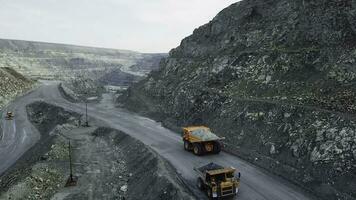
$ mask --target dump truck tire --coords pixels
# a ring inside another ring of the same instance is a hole
[[[204,190],[205,189],[204,184],[201,178],[198,178],[197,181],[197,186],[200,190]]]
[[[193,146],[193,153],[196,155],[201,155],[203,151],[202,152],[202,148],[200,144],[199,143],[195,143]]]
[[[220,142],[216,142],[214,143],[213,152],[215,154],[219,154],[221,150],[221,146]]]
[[[208,187],[207,192],[208,199],[213,200],[211,199],[216,199],[214,198],[213,198],[212,194],[212,190],[213,189],[209,188]]]
[[[191,146],[190,142],[186,140],[184,140],[184,148],[186,151],[190,151],[191,147],[190,149]]]

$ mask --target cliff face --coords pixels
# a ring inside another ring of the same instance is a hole
[[[322,198],[338,199],[356,199],[356,125],[355,118],[356,110],[356,2],[349,0],[265,0],[245,0],[232,5],[221,12],[210,22],[195,30],[193,34],[182,41],[180,46],[170,52],[169,57],[162,61],[160,69],[152,73],[144,80],[134,85],[117,100],[130,109],[143,113],[162,121],[171,128],[192,124],[205,124],[221,135],[226,137],[227,149],[246,159],[283,176],[299,184]]]

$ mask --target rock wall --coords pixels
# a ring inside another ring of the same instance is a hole
[[[227,138],[227,150],[293,181],[322,198],[329,199],[355,199],[356,173],[356,136],[354,131],[356,106],[355,74],[356,14],[355,2],[347,0],[338,1],[270,0],[245,0],[232,5],[221,12],[210,22],[195,30],[193,34],[182,41],[180,46],[170,52],[169,57],[162,62],[159,70],[150,74],[146,79],[129,88],[126,93],[119,97],[118,102],[130,109],[150,116],[163,122],[171,128],[194,124],[204,124],[209,126],[217,133]]]

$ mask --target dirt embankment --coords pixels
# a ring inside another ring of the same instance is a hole
[[[42,136],[40,141],[29,151],[7,172],[0,179],[1,188],[0,199],[50,199],[57,200],[64,199],[68,200],[95,199],[194,199],[185,187],[172,167],[158,155],[142,143],[122,132],[112,129],[95,126],[95,122],[91,127],[78,127],[78,119],[82,116],[43,102],[38,102],[28,106],[29,119],[40,132]],[[74,175],[78,177],[77,186],[67,188],[63,187],[69,175],[68,138],[71,142],[72,148]]]
[[[188,192],[173,168],[155,152],[140,142],[122,132],[113,129],[105,128],[99,128],[92,134],[95,136],[105,140],[114,147],[120,148],[125,157],[122,158],[127,167],[129,175],[127,193],[127,199],[139,200],[140,199],[192,199],[192,196]]]
[[[70,101],[73,102],[83,102],[87,101],[92,102],[96,102],[100,100],[103,93],[105,89],[103,85],[102,85],[97,81],[96,80],[85,77],[77,77],[74,79],[70,79],[59,84],[58,88],[59,90],[63,95],[65,97]]]

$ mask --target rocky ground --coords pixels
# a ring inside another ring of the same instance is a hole
[[[142,143],[119,131],[95,125],[103,123],[92,121],[91,127],[82,127],[78,124],[81,116],[49,104],[38,102],[28,106],[29,117],[42,135],[40,142],[36,145],[21,158],[14,167],[0,177],[0,199],[51,199],[55,200],[68,199],[149,199],[194,199],[179,179],[174,169],[158,155]],[[68,140],[71,141],[73,161],[74,176],[78,177],[77,187],[64,187],[66,181],[69,176]]]
[[[118,102],[128,108],[162,121],[165,125],[174,129],[187,125],[202,124],[210,126],[214,132],[226,137],[227,150],[243,158],[251,161],[298,184],[325,199],[355,199],[356,175],[356,137],[355,133],[356,93],[354,86],[356,76],[354,72],[355,64],[356,19],[355,2],[347,0],[339,1],[335,0],[329,1],[275,0],[271,1],[245,0],[232,5],[221,12],[209,23],[195,30],[193,34],[182,41],[180,46],[170,52],[169,57],[162,62],[158,71],[153,72],[144,80],[131,87],[120,97]]]

